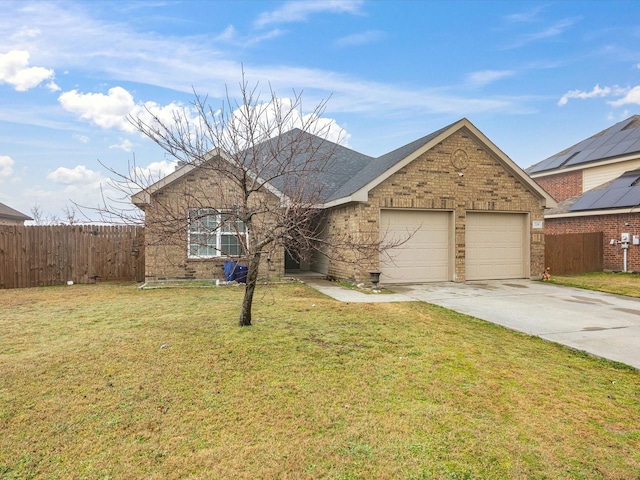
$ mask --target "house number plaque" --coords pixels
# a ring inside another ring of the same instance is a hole
[[[462,170],[467,167],[469,162],[467,153],[463,149],[458,149],[452,153],[451,158],[451,163],[456,170]]]

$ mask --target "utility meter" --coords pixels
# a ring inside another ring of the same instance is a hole
[[[624,243],[628,243],[631,241],[630,237],[630,233],[621,233],[621,242]]]

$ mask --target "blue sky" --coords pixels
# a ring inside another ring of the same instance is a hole
[[[101,190],[109,192],[108,173],[99,162],[125,173],[131,160],[150,169],[171,171],[171,159],[130,127],[125,117],[148,108],[165,115],[193,101],[193,90],[208,97],[214,108],[220,105],[226,86],[236,93],[242,67],[250,83],[258,83],[267,94],[269,83],[279,97],[288,98],[292,91],[303,91],[303,102],[310,108],[330,96],[325,115],[345,130],[348,147],[376,157],[466,116],[519,166],[527,167],[639,111],[640,96],[640,1],[567,1],[529,2],[336,0],[312,1],[27,1],[1,0],[0,31],[0,201],[27,214],[38,204],[46,215],[64,218],[63,210],[73,201],[82,205],[98,206]]]

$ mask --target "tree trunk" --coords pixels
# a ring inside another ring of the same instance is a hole
[[[252,318],[252,302],[258,277],[258,273],[260,261],[260,252],[249,258],[249,263],[248,268],[245,292],[238,324],[241,326],[250,326]]]

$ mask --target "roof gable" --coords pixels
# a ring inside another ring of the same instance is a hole
[[[467,119],[464,118],[456,122],[395,150],[375,159],[355,177],[351,179],[329,199],[327,207],[350,201],[366,201],[369,191],[421,155],[461,129],[465,129],[496,156],[501,164],[543,201],[544,206],[549,207],[556,205],[556,201]]]

